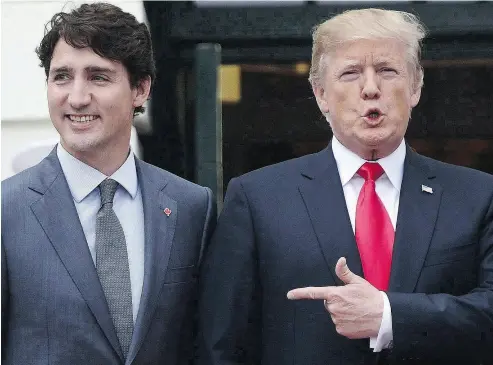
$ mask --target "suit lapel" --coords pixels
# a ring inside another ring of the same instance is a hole
[[[112,346],[121,358],[123,358],[101,285],[93,262],[71,194],[54,149],[47,158],[38,165],[39,176],[31,182],[30,188],[42,194],[41,198],[31,205],[31,209],[45,232],[65,267]]]
[[[174,235],[177,216],[179,214],[176,201],[167,196],[163,191],[167,183],[160,177],[153,178],[152,170],[136,158],[137,172],[142,195],[144,214],[145,236],[145,248],[144,279],[142,295],[132,341],[127,360],[127,364],[131,363],[135,357],[142,343],[149,328],[161,290],[167,267]],[[170,211],[169,216],[163,212],[167,207]]]
[[[336,283],[342,284],[335,274],[335,265],[340,257],[346,257],[348,265],[355,274],[362,276],[362,266],[352,228],[336,163],[332,152],[331,143],[327,148],[316,154],[312,155],[312,158],[302,171],[303,179],[299,188],[320,246],[330,272]]]
[[[418,280],[433,234],[442,194],[442,188],[435,179],[435,175],[426,163],[425,159],[408,148],[405,161],[403,178],[400,197],[396,233],[394,244],[391,275],[389,290],[401,292],[413,292]],[[424,186],[427,191],[423,191],[422,186]],[[425,187],[431,187],[431,191]]]
[[[299,190],[305,203],[315,233],[329,271],[337,285],[345,285],[335,274],[335,267],[339,257],[345,257],[349,268],[357,275],[363,276],[362,266],[353,231],[336,162],[333,155],[331,143],[327,148],[316,154],[312,155],[312,158],[302,170],[303,180],[299,186]],[[353,340],[361,350],[368,351],[368,339]]]
[[[442,192],[442,188],[435,179],[435,174],[426,162],[425,158],[419,155],[408,148],[404,165],[404,173],[402,182],[395,239],[394,243],[392,268],[389,286],[389,290],[404,292],[412,292],[416,286],[432,237],[438,213]],[[327,148],[319,153],[312,155],[311,159],[302,171],[303,179],[299,186],[300,192],[305,203],[311,222],[330,272],[337,283],[342,284],[334,272],[335,265],[339,257],[345,256],[349,267],[356,275],[363,276],[361,262],[347,210],[340,207],[346,207],[344,195],[330,143]],[[431,193],[422,189],[422,185],[432,189]]]

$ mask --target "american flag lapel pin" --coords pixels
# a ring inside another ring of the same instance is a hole
[[[165,208],[163,211],[166,215],[168,217],[170,216],[171,212],[172,211],[168,208]]]
[[[421,185],[421,188],[422,192],[427,192],[425,193],[433,194],[433,189],[430,187],[425,185]]]

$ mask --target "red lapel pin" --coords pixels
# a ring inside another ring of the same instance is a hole
[[[169,208],[165,208],[164,211],[165,214],[169,217],[171,213],[171,210]]]

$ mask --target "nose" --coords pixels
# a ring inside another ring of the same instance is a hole
[[[71,107],[78,110],[83,108],[90,104],[91,100],[91,95],[89,91],[85,82],[80,80],[74,80],[72,87],[69,92],[68,101]]]
[[[381,94],[380,87],[380,81],[377,74],[374,70],[366,70],[362,79],[361,97],[366,100],[369,99],[375,99],[379,98]]]

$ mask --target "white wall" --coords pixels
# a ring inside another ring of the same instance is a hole
[[[39,61],[34,50],[42,39],[45,25],[55,13],[63,10],[67,11],[85,2],[95,2],[90,1],[2,1],[1,6],[1,174],[2,180],[10,176],[14,173],[12,166],[15,157],[30,146],[37,145],[42,141],[55,141],[59,138],[56,130],[52,127],[49,117],[46,99],[46,86],[44,70],[39,65]],[[144,8],[141,1],[113,0],[104,0],[113,3],[132,14],[140,21],[146,21]]]

